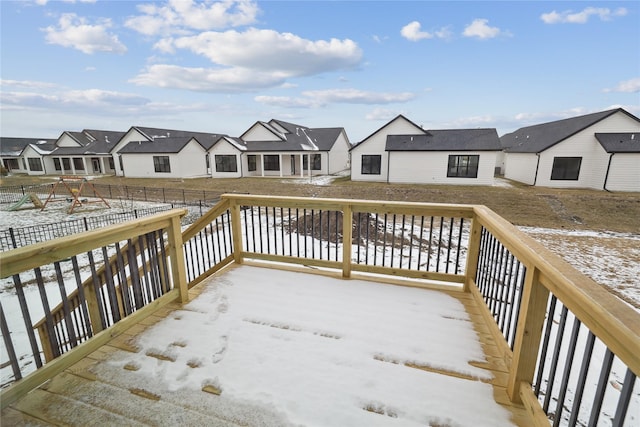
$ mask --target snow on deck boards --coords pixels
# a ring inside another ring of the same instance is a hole
[[[368,425],[416,426],[420,425],[477,426],[527,425],[523,408],[509,407],[505,390],[507,370],[480,312],[470,294],[450,293],[241,265],[227,270],[192,289],[194,299],[184,306],[174,303],[152,315],[15,404],[3,414],[3,422],[20,422],[22,417],[83,426],[96,420],[119,425],[156,425],[351,426]]]

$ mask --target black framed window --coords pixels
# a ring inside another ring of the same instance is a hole
[[[6,159],[4,161],[5,163],[5,167],[9,170],[15,170],[20,169],[18,159]]]
[[[28,158],[29,168],[29,170],[34,171],[43,171],[42,163],[40,158]]]
[[[237,172],[237,159],[235,155],[215,155],[216,172]]]
[[[109,157],[108,160],[109,168],[113,170],[114,168],[115,170],[115,166],[113,157]]]
[[[247,157],[247,161],[248,171],[256,171],[257,169],[257,156],[255,155],[248,155]]]
[[[160,173],[169,173],[171,172],[169,156],[153,156],[154,168],[155,172]]]
[[[64,170],[71,170],[71,162],[69,158],[63,158],[62,160],[62,164],[64,168]]]
[[[578,180],[581,164],[582,157],[554,157],[553,165],[551,175],[551,180]]]
[[[478,175],[479,155],[449,155],[448,162],[447,177],[476,178]]]
[[[311,169],[314,170],[321,170],[321,154],[315,154],[311,155]],[[303,156],[303,169],[307,170],[308,168],[308,156]]]
[[[75,170],[84,170],[84,163],[82,158],[73,158],[73,163]]]
[[[280,169],[280,160],[279,155],[265,155],[263,158],[264,170],[267,171],[279,171]]]
[[[55,158],[53,159],[54,163],[54,167],[56,171],[61,171],[62,169],[61,163],[59,158]]]
[[[381,155],[362,155],[362,159],[361,172],[363,175],[368,174],[377,175],[381,174]]]

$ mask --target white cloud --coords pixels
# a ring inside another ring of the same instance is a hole
[[[393,93],[383,93],[364,91],[353,89],[329,89],[327,90],[303,91],[301,97],[256,96],[254,99],[258,102],[268,105],[291,108],[315,108],[331,104],[345,103],[350,104],[385,104],[406,102],[414,98],[415,94],[409,92]]]
[[[257,102],[267,105],[288,108],[312,108],[321,106],[321,104],[312,99],[304,98],[297,98],[282,96],[257,96],[253,98]]]
[[[96,3],[97,0],[62,0],[62,2],[69,3]],[[35,4],[43,6],[45,5],[50,1],[48,0],[35,0]]]
[[[362,52],[355,42],[348,39],[342,40],[335,39],[314,41],[301,38],[293,34],[253,28],[243,32],[232,30],[224,32],[203,32],[196,36],[161,39],[155,47],[165,53],[171,53],[178,49],[185,49],[209,59],[216,66],[209,68],[190,68],[167,64],[158,64],[150,66],[142,73],[130,81],[142,85],[187,89],[197,91],[225,92],[246,91],[283,85],[289,78],[313,75],[331,71],[355,68],[361,62]]]
[[[627,15],[627,9],[623,8],[619,8],[613,11],[608,8],[602,8],[588,7],[579,12],[574,12],[570,10],[559,12],[554,11],[542,14],[540,17],[543,22],[548,24],[567,23],[582,24],[587,23],[591,16],[596,16],[605,21],[611,20],[613,18]]]
[[[406,102],[416,97],[412,92],[391,93],[373,92],[351,89],[330,89],[328,90],[306,91],[302,92],[303,96],[309,97],[319,101],[324,104],[333,103],[368,104],[384,104],[402,102]]]
[[[192,30],[202,31],[249,25],[255,22],[259,10],[257,5],[254,1],[246,0],[233,0],[215,1],[207,0],[198,4],[192,0],[170,0],[164,5],[160,6],[153,3],[145,3],[137,6],[142,15],[129,18],[125,23],[127,27],[146,35],[188,34]]]
[[[640,77],[636,78],[632,78],[632,79],[620,82],[616,87],[612,88],[608,88],[603,90],[605,92],[616,92],[631,93],[640,92]]]
[[[381,108],[376,108],[369,113],[365,115],[366,120],[377,121],[388,121],[394,118],[400,114],[402,114],[401,112],[394,110],[385,109]]]
[[[2,79],[0,82],[0,86],[4,86],[21,88],[36,89],[43,89],[52,88],[57,86],[51,83],[38,81],[14,80]]]
[[[102,89],[89,89],[87,90],[80,90],[60,91],[52,93],[34,92],[8,92],[4,91],[1,93],[3,106],[13,106],[41,108],[47,108],[66,109],[70,108],[85,109],[92,109],[100,107],[129,106],[135,105],[140,106],[149,103],[148,99],[135,94],[101,90]]]
[[[497,27],[492,27],[488,25],[488,19],[476,19],[463,30],[463,35],[467,37],[475,37],[481,39],[487,39],[494,38],[500,35],[506,35],[507,33],[503,32]]]
[[[117,53],[121,54],[127,51],[126,46],[121,43],[116,35],[109,34],[107,30],[112,26],[110,19],[99,19],[94,25],[87,23],[86,19],[71,13],[69,14],[63,14],[60,18],[57,27],[52,26],[42,29],[46,34],[46,41],[50,44],[55,44],[67,47],[71,47],[81,51],[87,54],[92,54],[96,52],[100,52]]]
[[[421,25],[419,21],[414,21],[404,26],[401,30],[401,35],[405,38],[411,41],[418,41],[424,39],[438,38],[445,39],[450,38],[451,34],[450,30],[446,27],[444,27],[431,33],[427,32],[421,30]]]
[[[150,66],[143,72],[128,81],[138,85],[168,88],[173,88],[206,92],[236,92],[249,91],[282,85],[285,81],[285,76],[278,73],[271,73],[251,70],[246,68],[192,68],[163,64],[155,64]]]
[[[362,52],[355,42],[349,39],[341,40],[335,39],[314,41],[305,39],[290,33],[281,33],[271,30],[251,28],[243,32],[232,30],[224,32],[203,32],[196,36],[180,37],[173,40],[173,47],[188,50],[206,57],[216,64],[233,67],[243,67],[258,70],[281,73],[286,76],[303,76],[316,74],[322,72],[355,67],[361,60]]]

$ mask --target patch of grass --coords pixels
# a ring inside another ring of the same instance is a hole
[[[160,188],[192,189],[232,193],[243,193],[268,195],[402,201],[441,203],[480,204],[488,207],[515,225],[548,228],[625,232],[638,233],[640,229],[640,193],[612,193],[604,191],[580,189],[557,189],[534,187],[510,181],[511,186],[466,186],[397,184],[370,182],[354,182],[348,177],[338,177],[329,185],[310,184],[306,179],[284,178],[247,178],[217,179],[207,178],[185,179],[128,178],[109,176],[95,179],[95,183],[123,186],[142,186]],[[16,185],[32,183],[53,182],[58,177],[32,177],[19,176],[2,177],[1,185]]]

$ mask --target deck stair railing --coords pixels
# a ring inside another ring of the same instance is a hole
[[[171,279],[174,287],[182,273],[185,288],[193,286],[230,263],[267,262],[274,267],[280,264],[309,266],[336,271],[346,278],[363,275],[376,280],[406,285],[432,287],[468,292],[485,308],[483,313],[510,372],[506,392],[511,401],[525,405],[536,425],[632,425],[639,420],[634,413],[640,406],[640,387],[636,380],[640,370],[640,315],[487,208],[480,206],[236,195],[224,195],[217,205],[179,235],[172,228],[173,237],[158,245],[157,265],[167,253],[172,271],[183,269]],[[146,244],[135,246],[137,235],[122,244],[121,256],[111,255],[108,264],[116,271],[133,273],[116,284],[113,291],[135,288],[150,267],[151,256],[142,256],[128,245],[144,249]],[[70,313],[63,301],[49,317],[58,324],[65,324]],[[90,289],[88,278],[75,292],[73,301],[82,301],[79,288]],[[180,243],[181,262],[177,262],[178,252],[171,244]],[[143,236],[142,242],[161,242],[157,236],[149,239]],[[134,307],[136,299],[132,296],[128,306]],[[149,219],[139,219],[136,224],[146,224]],[[74,350],[50,362],[56,363]],[[127,303],[121,298],[118,310]],[[68,307],[83,305],[67,302]],[[109,281],[102,275],[99,282]],[[104,331],[118,327],[119,322]]]

